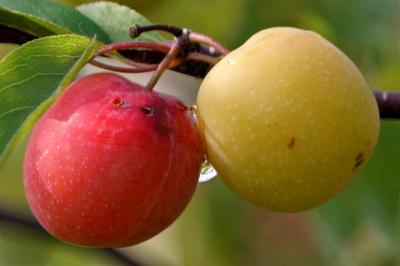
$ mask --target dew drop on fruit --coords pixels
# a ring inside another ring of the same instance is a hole
[[[199,178],[199,182],[200,184],[208,182],[215,178],[218,174],[214,167],[213,167],[207,160],[203,162]]]

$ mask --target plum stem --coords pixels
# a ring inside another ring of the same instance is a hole
[[[174,42],[171,48],[160,64],[158,66],[155,72],[146,86],[145,89],[149,91],[152,91],[156,84],[159,80],[164,71],[170,67],[173,62],[176,58],[178,54],[181,50],[182,49],[181,40],[181,36],[174,41]]]
[[[45,230],[34,220],[30,218],[11,212],[4,208],[0,208],[0,220],[9,223],[13,223],[21,225],[29,228],[39,232],[40,233],[45,234],[49,236]],[[138,266],[143,265],[135,260],[135,259],[116,249],[107,248],[103,248],[98,250],[106,253],[111,256],[125,265],[130,266]]]

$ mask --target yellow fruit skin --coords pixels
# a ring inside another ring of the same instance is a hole
[[[229,54],[212,68],[204,80],[200,88],[197,103],[197,113],[200,129],[207,147],[208,158],[218,172],[221,179],[238,195],[256,205],[276,211],[288,212],[301,211],[317,207],[344,189],[354,175],[370,157],[378,139],[380,123],[377,104],[372,92],[363,76],[349,58],[333,45],[316,33],[293,28],[271,28],[257,33],[239,48]]]

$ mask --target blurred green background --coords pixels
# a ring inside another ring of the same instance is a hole
[[[400,124],[395,121],[383,121],[380,140],[374,156],[365,168],[356,176],[346,191],[317,210],[298,214],[276,214],[252,206],[238,199],[218,180],[199,187],[192,202],[181,217],[167,230],[145,243],[122,250],[146,265],[200,265],[223,266],[248,265],[311,266],[316,265],[339,266],[385,266],[400,265],[400,197]],[[274,26],[294,26],[317,31],[345,52],[360,68],[374,88],[389,90],[400,89],[400,0],[307,0],[185,0],[133,0],[129,1],[114,1],[128,5],[148,17],[151,21],[182,26],[210,35],[233,50],[258,30]],[[99,251],[74,247],[16,224],[0,222],[0,266],[47,265],[121,265],[118,261]],[[24,145],[22,144],[0,172],[0,205],[24,214],[29,214],[23,194],[21,166]],[[77,5],[88,1],[64,0],[70,4]],[[9,50],[3,47],[0,51],[1,57]]]

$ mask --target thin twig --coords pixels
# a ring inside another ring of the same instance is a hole
[[[101,250],[107,253],[111,256],[117,259],[125,265],[130,266],[140,266],[144,264],[142,264],[135,260],[130,256],[126,255],[125,253],[118,250],[119,249],[114,249],[108,248],[107,249],[103,249]]]
[[[41,233],[48,235],[48,233],[34,220],[25,216],[11,212],[3,208],[0,208],[0,220],[5,222],[19,224],[27,227]],[[104,252],[110,256],[114,257],[117,260],[121,262],[121,265],[134,266],[138,266],[143,265],[130,256],[127,255],[119,250],[115,249],[105,248],[107,249],[100,249],[98,250]]]
[[[392,91],[393,92],[385,91],[381,91],[375,90],[374,93],[376,99],[378,104],[380,116],[381,119],[392,119],[390,118],[399,119],[400,117],[400,92],[396,92]]]

